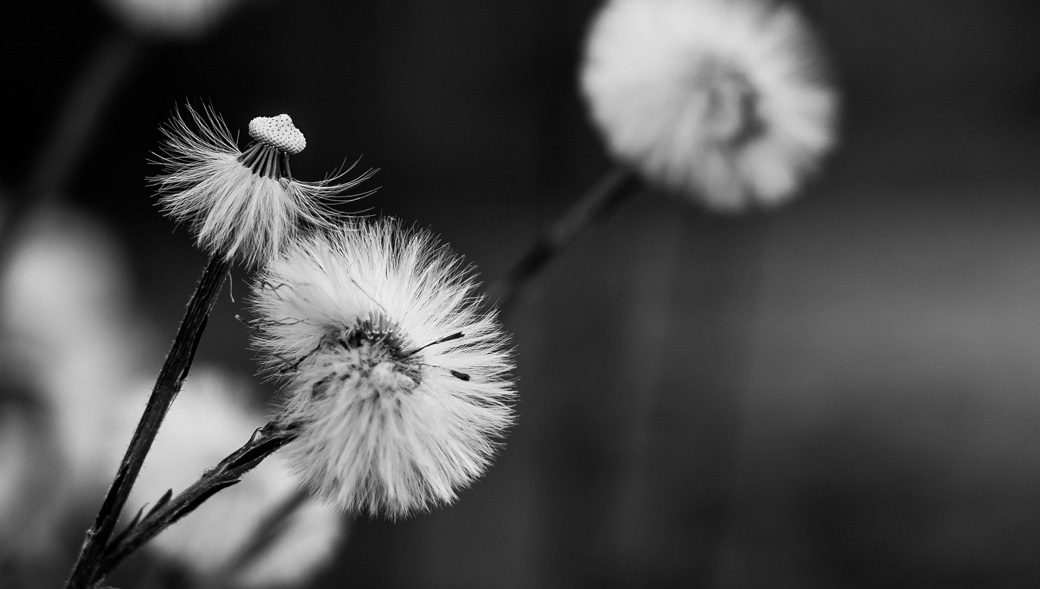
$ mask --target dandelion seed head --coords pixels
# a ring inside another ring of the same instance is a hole
[[[580,82],[593,120],[602,133],[612,155],[636,168],[648,179],[684,195],[691,196],[714,210],[741,211],[753,206],[771,206],[790,199],[834,142],[837,95],[824,79],[822,60],[807,24],[792,6],[755,0],[610,0],[595,18],[588,35]]]
[[[505,336],[494,315],[480,310],[474,281],[460,260],[426,233],[405,230],[392,220],[360,224],[303,240],[272,261],[255,285],[252,303],[260,326],[253,339],[266,372],[283,381],[282,402],[277,419],[296,428],[300,435],[283,450],[309,489],[346,510],[398,517],[455,500],[458,492],[485,472],[500,437],[512,420],[513,387],[507,375],[512,366]]]
[[[176,112],[163,129],[165,140],[157,159],[164,172],[150,180],[157,187],[162,211],[176,221],[190,224],[199,247],[212,255],[239,260],[250,266],[259,265],[274,256],[301,231],[330,229],[344,217],[331,205],[356,199],[343,193],[372,175],[370,171],[353,180],[339,182],[349,170],[317,182],[304,182],[291,177],[288,167],[288,156],[302,151],[306,144],[303,134],[294,126],[289,115],[254,118],[249,126],[249,133],[257,140],[242,152],[221,117],[211,109],[197,111],[189,106],[187,118]]]
[[[290,115],[282,114],[275,117],[257,117],[251,120],[248,127],[248,132],[251,137],[282,152],[288,153],[293,155],[298,154],[306,148],[306,140],[302,132],[293,124]]]

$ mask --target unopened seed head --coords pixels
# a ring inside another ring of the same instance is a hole
[[[306,140],[302,132],[293,124],[290,115],[282,114],[274,117],[257,117],[251,120],[248,127],[248,133],[254,139],[289,154],[294,155],[303,151],[306,146]]]

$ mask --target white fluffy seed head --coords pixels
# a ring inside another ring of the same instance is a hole
[[[266,518],[292,500],[299,487],[281,453],[275,453],[243,477],[241,482],[212,496],[196,510],[166,530],[147,545],[154,556],[178,564],[199,579],[222,579],[220,586],[240,588],[280,587],[300,583],[314,574],[330,558],[344,529],[339,511],[309,496],[296,507],[270,545],[244,566],[234,567]],[[248,440],[264,418],[247,404],[248,385],[218,369],[200,366],[194,368],[177,400],[165,420],[127,504],[128,517],[158,500],[169,488],[178,493]],[[120,417],[109,453],[113,472],[142,411],[150,383],[141,383],[138,403],[124,403],[114,409]]]
[[[239,260],[250,266],[262,265],[304,229],[327,229],[338,224],[344,216],[329,205],[354,199],[341,194],[371,176],[371,171],[352,181],[339,182],[349,170],[316,182],[305,182],[269,172],[280,169],[281,148],[287,153],[302,150],[305,142],[301,133],[296,138],[289,116],[283,115],[256,125],[262,144],[243,155],[221,117],[211,109],[195,110],[188,106],[188,121],[177,112],[162,129],[165,136],[162,152],[157,154],[157,163],[163,166],[163,173],[150,180],[157,187],[162,211],[176,221],[189,223],[196,236],[198,246],[212,255]]]
[[[254,344],[267,372],[283,380],[283,403],[277,419],[299,429],[299,438],[283,450],[309,488],[345,509],[397,517],[454,500],[458,489],[477,479],[488,466],[498,439],[512,420],[513,389],[506,373],[512,368],[506,337],[493,314],[481,312],[474,282],[460,261],[425,232],[404,230],[394,221],[355,224],[327,235],[317,235],[296,244],[268,266],[255,284],[252,300],[258,323]]]
[[[753,205],[770,206],[788,200],[833,144],[837,102],[835,91],[823,80],[821,61],[810,30],[794,7],[757,0],[609,0],[590,27],[580,82],[592,116],[613,156],[637,168],[647,179],[697,199],[715,210],[740,211]]]
[[[248,132],[251,137],[282,152],[294,155],[303,151],[306,146],[306,140],[303,134],[293,123],[289,115],[283,114],[274,117],[257,117],[251,120],[248,127]]]

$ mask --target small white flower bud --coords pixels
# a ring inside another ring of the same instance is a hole
[[[302,132],[294,126],[289,115],[282,114],[275,117],[257,117],[251,120],[248,127],[250,137],[286,153],[293,155],[298,154],[306,148],[306,140]]]

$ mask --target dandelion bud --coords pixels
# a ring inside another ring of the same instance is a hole
[[[506,374],[512,366],[506,346],[506,338],[494,316],[480,310],[474,282],[460,261],[426,233],[403,231],[396,222],[382,221],[348,227],[327,235],[316,235],[297,243],[270,264],[256,282],[252,299],[257,318],[254,342],[267,372],[282,378],[284,399],[277,420],[298,430],[298,439],[282,450],[311,490],[345,509],[395,517],[455,500],[457,490],[479,477],[487,467],[498,439],[511,421],[512,388]]]
[[[196,111],[189,106],[188,111],[196,131],[176,112],[164,128],[165,141],[157,162],[163,166],[164,172],[150,181],[157,186],[162,210],[175,221],[190,223],[200,248],[215,256],[240,259],[248,265],[257,265],[273,256],[304,227],[321,229],[332,227],[340,216],[327,203],[351,199],[338,195],[372,175],[368,173],[353,181],[337,183],[345,172],[318,182],[304,182],[292,178],[288,156],[300,153],[306,146],[305,137],[285,114],[274,117],[257,117],[249,124],[249,134],[256,141],[241,152],[222,119],[212,110]]]
[[[592,116],[613,155],[638,169],[646,178],[680,193],[691,194],[715,210],[740,211],[752,205],[769,206],[788,200],[834,142],[833,127],[837,102],[834,90],[822,80],[821,65],[809,28],[793,7],[752,0],[609,0],[595,19],[588,36],[580,82]]]

